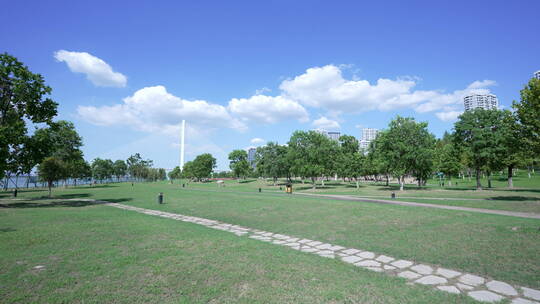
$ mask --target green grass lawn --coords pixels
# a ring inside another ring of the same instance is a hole
[[[17,201],[17,208],[0,208],[0,303],[474,303],[468,296],[456,296],[418,285],[406,285],[405,280],[373,272],[335,260],[327,259],[196,225],[103,206],[71,201],[52,205],[47,200]],[[147,187],[150,191],[136,190],[132,192],[125,186],[88,190],[76,189],[57,193],[66,196],[77,193],[87,193],[93,197],[105,196],[134,197],[129,203],[137,204],[137,191],[153,196],[153,190],[164,190],[163,185],[137,185],[137,189]],[[33,268],[38,264],[45,267],[39,270]],[[191,195],[190,191],[180,195]]]
[[[475,190],[475,181],[466,179],[462,180],[453,179],[453,186],[440,187],[437,180],[430,180],[426,187],[419,188],[415,185],[406,185],[405,190],[400,192],[398,184],[392,184],[387,187],[384,183],[362,182],[357,190],[355,183],[351,183],[331,180],[326,182],[324,187],[319,184],[317,189],[313,190],[310,184],[294,183],[294,192],[300,192],[326,194],[335,194],[359,196],[389,199],[392,192],[397,194],[398,200],[416,202],[489,209],[540,213],[540,176],[534,176],[529,179],[526,174],[522,173],[515,178],[515,189],[508,189],[504,176],[493,176],[493,188],[480,191]],[[277,186],[273,186],[271,181],[251,179],[244,181],[226,181],[225,186],[221,191],[258,192],[259,187],[263,191],[284,192],[284,180],[280,180]],[[218,190],[216,183],[189,183],[187,188]],[[483,179],[483,185],[487,187],[487,180]]]
[[[136,206],[204,217],[255,228],[328,242],[339,245],[373,251],[390,255],[397,258],[410,259],[483,275],[504,281],[534,288],[540,288],[540,220],[446,210],[365,203],[286,195],[265,190],[261,193],[250,191],[243,183],[233,182],[220,189],[214,184],[190,184],[185,190],[177,184],[160,183],[124,184],[115,184],[93,188],[83,187],[53,190],[54,196],[61,198],[86,197],[124,203]],[[39,204],[41,200],[18,201],[18,209],[2,208],[11,212],[26,210],[33,203]],[[36,198],[46,195],[45,191],[22,192],[21,197]],[[166,204],[159,205],[155,202],[158,192],[164,192]],[[235,188],[234,183],[239,184],[243,192]],[[38,211],[46,208],[32,208]]]

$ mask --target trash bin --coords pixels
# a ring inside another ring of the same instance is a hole
[[[261,188],[257,189],[259,190],[259,193],[263,191],[262,190]]]
[[[286,187],[286,193],[292,194],[293,191],[292,184],[287,184]]]
[[[158,204],[163,204],[163,194],[161,191],[158,195]]]
[[[396,196],[395,192],[392,192],[391,194],[391,198],[394,199],[396,198]]]

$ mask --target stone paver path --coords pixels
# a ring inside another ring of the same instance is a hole
[[[438,267],[438,266],[404,260],[398,260],[392,257],[354,248],[348,248],[341,246],[298,237],[279,234],[203,218],[136,207],[122,204],[95,201],[109,206],[151,215],[198,224],[211,228],[229,232],[239,236],[245,236],[255,240],[271,243],[307,253],[315,254],[326,258],[339,259],[344,262],[373,271],[403,278],[409,282],[431,286],[438,290],[455,294],[465,294],[479,301],[491,303],[505,299],[509,299],[513,304],[540,304],[540,291],[529,288],[511,285],[507,283],[475,275]]]
[[[376,199],[365,197],[342,195],[320,194],[296,192],[295,195],[312,196],[331,199],[353,201],[398,205],[404,206],[423,207],[451,210],[474,212],[479,213],[501,215],[526,218],[540,219],[540,214],[536,213],[523,212],[519,212],[500,210],[456,206],[411,202],[391,200]]]

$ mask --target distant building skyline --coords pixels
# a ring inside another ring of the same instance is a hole
[[[372,141],[376,138],[379,131],[378,129],[372,128],[363,128],[362,131],[361,135],[361,139],[359,142],[361,150],[362,149],[366,150],[371,142]]]
[[[497,96],[493,94],[471,94],[464,97],[464,105],[465,111],[473,110],[479,108],[487,110],[494,109],[499,109],[499,102]]]
[[[341,132],[334,131],[332,132],[327,132],[327,137],[335,141],[339,141],[340,136]]]
[[[255,169],[255,162],[256,148],[252,148],[254,147],[248,149],[248,155],[247,160],[251,167]]]

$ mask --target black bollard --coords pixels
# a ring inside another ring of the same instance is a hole
[[[158,196],[158,204],[163,204],[163,194],[161,191]]]
[[[18,191],[16,188],[13,193],[13,197],[17,197]]]
[[[259,193],[263,191],[261,190],[263,189],[259,188]]]
[[[392,192],[391,194],[391,198],[394,199],[396,198],[396,196],[395,192]]]
[[[183,189],[185,186],[185,184],[182,184]]]

